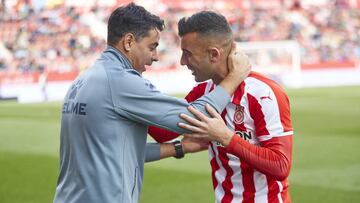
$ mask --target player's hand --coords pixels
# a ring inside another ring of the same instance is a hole
[[[208,117],[190,105],[187,109],[199,119],[193,118],[185,114],[180,114],[180,117],[190,124],[183,123],[179,123],[178,126],[191,131],[194,133],[188,135],[197,138],[206,138],[212,141],[217,141],[226,146],[228,145],[234,133],[227,127],[222,118],[220,114],[218,114],[214,108],[207,104],[206,109],[211,117]]]
[[[207,149],[209,144],[209,139],[203,138],[196,138],[186,135],[184,135],[184,137],[181,142],[182,142],[183,149],[185,153],[192,153],[202,151]]]
[[[249,74],[251,70],[251,66],[250,61],[247,55],[242,51],[238,48],[236,47],[236,43],[234,42],[233,44],[227,60],[228,68],[230,77],[238,78],[237,79],[237,80],[240,84]]]

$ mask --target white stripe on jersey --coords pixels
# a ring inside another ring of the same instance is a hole
[[[283,200],[281,194],[283,190],[283,186],[281,182],[280,181],[276,181],[279,187],[279,191],[278,195],[279,203],[283,203]]]
[[[243,178],[241,173],[240,162],[239,158],[231,154],[227,154],[227,155],[229,159],[229,165],[233,171],[234,173],[232,177],[231,176],[231,181],[233,184],[233,188],[231,189],[232,195],[233,193],[233,198],[232,202],[236,203],[238,202],[242,202],[243,200],[243,196],[242,196],[244,189],[242,186],[242,178]]]
[[[265,175],[260,172],[256,170],[254,170],[253,178],[255,187],[255,197],[254,202],[257,203],[261,203],[266,202],[268,201],[267,197],[268,199],[267,193],[268,195],[268,190],[267,179]]]
[[[233,124],[233,119],[234,118],[230,117],[234,115],[236,106],[234,105],[228,104],[225,109],[227,113],[225,116],[225,121],[227,125],[230,129],[234,131],[235,127],[234,122]]]
[[[255,87],[257,88],[249,88],[247,89],[247,93],[251,95],[256,98],[256,99],[261,106],[263,112],[268,112],[264,115],[264,119],[266,122],[266,129],[268,129],[270,135],[277,135],[283,133],[284,131],[282,124],[280,118],[281,120],[277,99],[273,91],[270,87],[270,86],[263,82],[255,78],[249,77],[246,80],[246,86]],[[266,98],[264,99],[260,98],[263,96],[269,96],[272,100]]]
[[[286,136],[293,135],[293,131],[287,131],[289,132],[285,132],[278,135],[266,135],[258,136],[258,138],[260,141],[264,141],[269,140],[274,137],[281,137]]]
[[[211,147],[214,149],[215,154],[213,154],[213,158],[214,156],[219,168],[220,169],[216,171],[214,175],[215,175],[215,179],[217,180],[217,186],[215,189],[215,194],[216,202],[221,202],[221,200],[225,194],[221,184],[225,180],[226,174],[225,168],[223,166],[219,157],[219,153],[215,142],[211,142],[211,144],[212,146],[209,146],[209,150],[213,151],[212,150]]]

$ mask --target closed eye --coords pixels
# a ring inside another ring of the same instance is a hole
[[[157,42],[152,44],[151,44],[149,48],[150,48],[150,52],[151,51],[157,50],[155,49],[157,48],[159,44]]]
[[[185,56],[186,57],[188,57],[192,55],[193,54],[189,51],[185,49],[182,49],[183,53]]]

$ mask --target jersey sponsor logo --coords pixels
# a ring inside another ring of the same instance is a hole
[[[261,96],[260,99],[261,100],[267,99],[272,100],[272,98],[270,96],[270,91],[269,94],[266,96]]]
[[[251,131],[246,132],[244,131],[236,131],[235,134],[239,136],[246,141],[247,141],[252,139],[252,135]]]
[[[248,141],[252,139],[252,132],[250,131],[235,131],[236,136],[237,135],[246,141]],[[219,147],[224,147],[220,142],[216,141],[214,141],[215,145]]]
[[[234,123],[239,124],[243,123],[244,119],[244,107],[242,106],[236,106],[236,107],[233,120],[234,120]]]

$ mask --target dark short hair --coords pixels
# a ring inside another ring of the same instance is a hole
[[[196,13],[189,17],[183,17],[178,23],[178,33],[180,37],[184,36],[186,34],[195,32],[204,36],[215,36],[219,35],[232,36],[232,31],[230,26],[228,22],[224,16],[215,12],[209,11],[203,11]]]
[[[117,44],[120,39],[127,33],[131,33],[135,36],[136,40],[140,39],[144,37],[148,36],[150,30],[155,28],[161,31],[164,29],[164,21],[160,17],[150,13],[144,7],[131,3],[123,7],[119,7],[112,12],[108,21],[108,31],[107,42],[109,45],[113,45]]]

